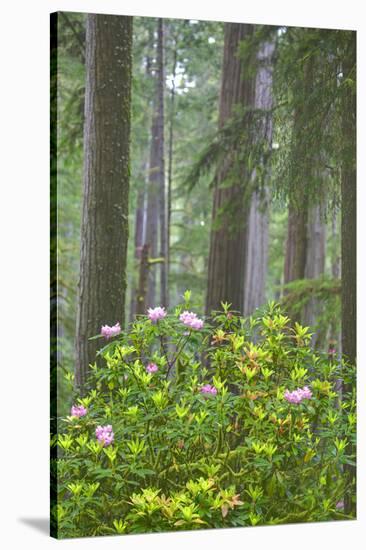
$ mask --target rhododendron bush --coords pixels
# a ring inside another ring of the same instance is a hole
[[[228,303],[207,321],[194,312],[187,291],[184,304],[171,313],[160,307],[152,308],[132,324],[128,332],[102,327],[101,349],[91,370],[88,390],[81,396],[75,395],[69,417],[62,419],[60,433],[52,438],[52,444],[58,448],[58,459],[51,462],[58,489],[58,502],[52,513],[60,538],[119,533],[136,533],[342,519],[348,518],[343,506],[345,495],[355,491],[343,466],[354,463],[355,425],[355,396],[338,390],[342,380],[354,387],[354,368],[338,364],[334,357],[317,353],[310,348],[310,330],[291,322],[273,302],[255,317],[245,320],[231,311]]]

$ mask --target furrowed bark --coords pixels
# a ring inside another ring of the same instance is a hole
[[[347,79],[356,82],[356,33],[351,31],[343,65],[343,82],[342,111],[343,117],[342,126],[344,146],[341,175],[341,188],[342,210],[341,230],[342,242],[341,246],[342,256],[341,264],[342,276],[342,351],[345,358],[352,365],[356,365],[356,316],[357,312],[356,291],[357,268],[356,261],[356,230],[357,210],[356,195],[357,191],[356,185],[356,88],[346,86]],[[354,495],[349,493],[345,495],[345,512],[356,514],[355,486]],[[345,470],[349,477],[356,485],[356,467],[346,464]],[[350,384],[344,383],[344,392],[351,392],[356,390]]]
[[[243,165],[243,180],[226,187],[222,185],[227,178],[231,159],[227,159],[225,165],[219,168],[214,192],[208,268],[208,286],[206,304],[206,313],[210,314],[212,310],[220,309],[222,300],[231,303],[234,310],[242,311],[244,299],[245,263],[246,251],[246,229],[249,212],[249,207],[245,198],[245,188],[248,184],[249,175],[244,173],[246,169]],[[238,57],[238,49],[241,41],[250,36],[253,31],[253,26],[237,23],[227,23],[225,27],[224,50],[220,101],[219,125],[221,129],[232,115],[235,106],[247,107],[253,105],[254,97],[254,78],[246,73],[242,60]]]
[[[269,200],[269,190],[263,181],[262,192],[256,189],[251,197],[246,247],[247,253],[244,292],[244,302],[243,311],[244,317],[252,314],[254,310],[265,302],[265,286],[268,260]],[[274,42],[264,42],[259,49],[257,59],[258,66],[255,83],[255,107],[268,112],[264,114],[258,138],[268,143],[268,149],[271,149],[272,137],[272,117],[269,112],[272,108],[273,102],[272,88],[273,80],[272,75],[273,71],[272,60],[275,46]],[[254,171],[252,179],[256,179],[256,171]]]
[[[84,144],[84,188],[81,233],[80,272],[76,334],[76,385],[82,390],[86,382],[90,363],[94,363],[96,352],[101,345],[99,340],[89,341],[90,337],[99,333],[103,324],[114,325],[117,321],[124,325],[124,316],[126,281],[125,277],[128,230],[129,156],[130,128],[132,18],[103,15],[88,15],[86,25],[86,78]]]

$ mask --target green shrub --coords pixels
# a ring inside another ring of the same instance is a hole
[[[155,323],[143,316],[134,323],[128,333],[121,333],[101,349],[97,363],[92,366],[88,391],[83,397],[75,398],[75,404],[85,408],[86,415],[63,418],[64,429],[52,438],[52,445],[57,446],[58,458],[52,462],[58,493],[52,512],[53,527],[59,537],[76,537],[120,533],[133,533],[346,519],[342,504],[345,493],[354,490],[343,465],[354,464],[355,426],[355,396],[344,393],[341,399],[335,389],[341,377],[352,386],[354,379],[354,367],[339,365],[311,349],[309,330],[291,322],[273,302],[263,313],[246,320],[229,311],[228,304],[199,329],[186,327],[178,318],[184,309],[190,309],[190,293],[185,294],[185,304]],[[97,426],[107,426],[107,436],[96,437]]]

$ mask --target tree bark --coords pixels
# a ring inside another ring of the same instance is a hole
[[[322,205],[316,205],[309,208],[308,214],[307,241],[307,249],[305,270],[304,277],[307,279],[316,279],[324,274],[325,264],[326,242],[326,225],[323,216],[323,210]],[[302,321],[304,325],[314,327],[317,318],[321,311],[321,305],[318,299],[313,296],[309,299],[304,308]],[[313,346],[319,348],[323,344],[326,337],[327,326],[318,329],[317,334],[313,334],[312,341]]]
[[[269,227],[268,204],[268,197],[263,198],[267,203],[265,206],[263,199],[260,198],[259,193],[255,191],[251,200],[248,225],[248,238],[246,248],[247,252],[246,257],[246,264],[243,313],[245,317],[252,314],[254,310],[265,302],[265,288],[268,260],[268,236]]]
[[[356,87],[352,88],[346,85],[347,80],[356,82],[356,32],[350,32],[350,37],[343,64],[343,74],[344,86],[342,98],[342,128],[344,148],[342,158],[341,183],[342,216],[341,223],[341,235],[342,239],[341,250],[342,257],[341,261],[342,281],[342,350],[344,358],[351,364],[356,365],[356,280],[357,276],[356,265],[356,217],[357,213],[356,192]],[[356,514],[356,484],[353,492],[345,494],[345,512]],[[348,464],[344,467],[350,479],[357,483],[356,467]],[[351,385],[344,383],[344,392],[351,392],[356,390]]]
[[[288,222],[288,226],[286,246],[285,264],[284,271],[284,282],[285,284],[298,279],[303,279],[305,276],[306,256],[307,248],[307,226],[308,210],[305,203],[302,208],[296,207],[291,201],[289,205]]]
[[[348,87],[343,91],[343,103],[342,107],[343,119],[342,129],[343,133],[343,140],[345,145],[341,178],[342,218],[341,224],[342,246],[342,262],[341,266],[342,274],[342,345],[343,353],[353,365],[356,360],[356,213],[356,166],[355,162],[356,142],[356,92]],[[356,49],[356,37],[353,33],[343,67],[343,79],[355,79]]]
[[[314,63],[315,59],[310,56],[303,65],[303,75],[300,79],[295,93],[296,101],[292,134],[292,152],[291,167],[293,182],[293,188],[290,193],[288,212],[288,230],[286,246],[284,273],[284,283],[305,278],[305,271],[307,254],[308,238],[309,194],[306,188],[307,181],[314,172],[312,160],[303,147],[303,134],[307,119],[312,116],[312,106],[308,99],[312,94],[315,83]]]
[[[150,258],[154,259],[158,257],[159,235],[159,217],[160,219],[160,244],[163,232],[166,232],[164,158],[164,115],[163,88],[164,84],[163,55],[163,37],[162,20],[158,18],[157,25],[158,40],[156,49],[157,67],[154,75],[155,83],[155,93],[153,101],[153,113],[151,135],[149,173],[147,201],[146,239],[145,243],[149,248]],[[150,265],[149,271],[147,299],[148,306],[154,307],[156,305],[157,273],[158,263]],[[162,290],[162,280],[163,270],[161,267],[160,276],[160,291]],[[164,293],[160,292],[162,298]]]
[[[175,101],[175,81],[177,65],[177,44],[175,38],[174,43],[173,59],[172,72],[172,85],[170,93],[170,112],[169,131],[168,154],[168,181],[167,204],[167,278],[169,283],[170,263],[171,218],[172,210],[172,196],[173,174],[173,154],[174,132]]]
[[[165,81],[164,58],[164,27],[163,20],[159,18],[158,23],[157,67],[157,108],[158,124],[157,128],[158,132],[158,166],[159,188],[159,211],[160,233],[160,256],[162,259],[160,266],[160,302],[162,306],[168,307],[168,272],[167,268],[168,258],[168,246],[166,198],[164,144],[164,97]]]
[[[243,312],[245,316],[252,314],[255,309],[265,302],[265,286],[268,262],[269,198],[269,188],[265,185],[262,192],[255,190],[251,198],[246,248],[247,252],[244,292],[244,301]],[[273,102],[272,88],[273,80],[272,75],[273,71],[272,60],[275,46],[274,42],[264,42],[259,49],[257,56],[258,69],[256,73],[255,88],[255,107],[268,112],[263,116],[262,127],[258,139],[267,141],[269,150],[272,142],[272,117],[269,112],[272,108]],[[254,180],[256,176],[255,170],[253,176]]]
[[[147,190],[147,204],[146,227],[146,234],[145,243],[148,247],[149,251],[149,256],[153,258],[157,258],[158,234],[158,195],[159,189],[157,185],[155,169],[156,171],[156,160],[157,156],[156,147],[157,143],[155,138],[156,134],[156,117],[154,113],[152,124],[150,151],[149,176]],[[156,273],[157,269],[156,264],[152,264],[149,270],[147,297],[148,306],[154,307],[156,300]]]
[[[227,159],[226,165],[219,168],[216,180],[216,186],[214,190],[208,271],[208,286],[206,302],[206,313],[210,314],[212,310],[219,309],[222,301],[230,302],[233,310],[242,311],[244,300],[245,261],[246,253],[246,228],[249,211],[249,207],[245,198],[245,188],[249,181],[250,175],[244,173],[247,167],[243,166],[243,179],[230,186],[222,187],[227,177],[230,166],[230,159]],[[235,106],[247,107],[253,105],[254,97],[254,80],[238,56],[238,48],[241,42],[253,33],[253,26],[239,23],[226,23],[225,27],[224,48],[219,114],[219,125],[221,129],[231,117]]]
[[[128,229],[129,156],[130,130],[132,17],[101,15],[88,15],[86,23],[86,78],[84,144],[84,186],[81,234],[80,270],[76,335],[76,384],[82,390],[87,379],[89,364],[95,362],[95,354],[101,342],[88,340],[100,331],[102,323],[112,325],[119,321],[123,327],[124,317],[126,282],[125,276]]]

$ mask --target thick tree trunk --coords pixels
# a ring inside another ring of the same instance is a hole
[[[356,356],[356,167],[355,162],[356,140],[356,92],[348,88],[344,91],[343,104],[343,139],[345,147],[341,179],[342,205],[342,223],[341,227],[342,243],[342,342],[343,353],[351,363],[355,364]],[[356,39],[354,34],[343,68],[343,79],[355,79],[355,74],[351,74],[356,62]]]
[[[269,225],[268,206],[263,204],[263,199],[261,199],[258,192],[254,192],[251,201],[248,225],[248,239],[246,247],[247,253],[246,264],[243,315],[246,316],[251,315],[253,311],[265,302],[265,288],[268,260],[268,235]]]
[[[291,168],[293,181],[293,188],[290,194],[288,212],[288,230],[286,246],[284,273],[284,283],[305,278],[305,271],[307,255],[308,237],[309,195],[306,189],[307,182],[313,172],[312,160],[303,148],[303,133],[307,118],[312,116],[312,106],[308,101],[308,97],[312,95],[314,84],[314,58],[310,57],[304,64],[303,71],[303,78],[300,82],[299,88],[296,92],[296,105],[294,113],[294,121],[292,133],[292,164]]]
[[[269,218],[268,208],[269,204],[269,190],[266,186],[262,193],[256,191],[252,194],[249,216],[247,238],[247,250],[243,312],[245,316],[252,314],[255,309],[265,302],[265,288],[268,260],[268,240]],[[272,88],[273,80],[272,75],[273,71],[272,60],[275,46],[273,42],[264,42],[260,48],[257,55],[258,66],[255,83],[255,107],[267,111],[272,109],[273,101]],[[272,117],[269,113],[263,117],[262,130],[258,137],[267,141],[270,149],[272,140]],[[257,177],[254,172],[253,177]]]
[[[323,209],[321,205],[316,205],[309,208],[308,219],[307,255],[305,269],[305,278],[317,278],[324,273],[325,259],[326,224],[325,226]]]
[[[298,279],[303,279],[305,276],[305,271],[307,251],[307,220],[308,209],[304,203],[302,208],[297,208],[294,204],[290,203],[289,205],[288,222],[284,274],[284,282],[285,284]]]
[[[243,166],[243,179],[228,187],[221,186],[226,180],[230,166],[230,159],[227,159],[226,165],[218,169],[216,186],[214,191],[208,272],[208,284],[206,304],[206,313],[210,314],[212,310],[220,309],[222,300],[231,303],[233,309],[242,311],[244,300],[245,261],[246,253],[246,229],[250,206],[246,204],[245,195],[246,179],[249,183],[250,174],[244,174],[247,167]],[[233,109],[236,105],[241,107],[252,106],[254,101],[254,80],[238,56],[238,48],[241,42],[253,33],[253,26],[236,23],[226,23],[225,28],[224,49],[220,103],[219,127],[223,127],[233,113]]]
[[[131,74],[132,18],[103,15],[88,15],[86,25],[86,73],[84,151],[84,189],[81,234],[80,274],[76,334],[76,383],[82,390],[87,378],[89,364],[95,361],[95,353],[101,342],[87,340],[99,332],[102,324],[114,325],[118,320],[123,326],[124,318],[126,280],[125,275],[128,232],[128,210]]]
[[[326,225],[323,216],[323,210],[321,205],[316,205],[309,208],[308,217],[307,253],[306,258],[305,272],[304,275],[306,279],[316,279],[323,275],[325,267],[326,235]],[[303,317],[302,321],[304,325],[311,327],[315,325],[317,318],[321,312],[321,305],[316,297],[311,297],[304,308]],[[312,342],[314,346],[319,347],[325,341],[327,327],[323,326],[312,338]]]
[[[342,351],[345,358],[352,364],[356,363],[356,243],[356,216],[357,212],[356,193],[356,90],[344,85],[342,110],[343,116],[343,122],[342,126],[344,147],[342,162],[341,183],[342,212],[341,229],[342,243],[341,247],[342,255],[341,265],[342,275]],[[343,76],[344,82],[351,81],[356,81],[356,33],[352,31],[343,65]],[[345,512],[356,514],[356,505],[355,498],[356,490],[355,486],[353,495],[348,492],[345,496]],[[356,467],[347,464],[344,469],[352,480],[356,481]],[[356,389],[345,383],[344,390],[349,393]]]
[[[341,253],[335,245],[339,237],[340,229],[340,225],[338,219],[338,212],[334,211],[332,218],[332,224],[331,228],[332,238],[331,271],[333,279],[337,279],[341,278]],[[329,337],[329,347],[335,348],[338,354],[342,354],[342,331],[341,326],[339,327],[338,323],[338,319],[334,319],[330,326]]]

